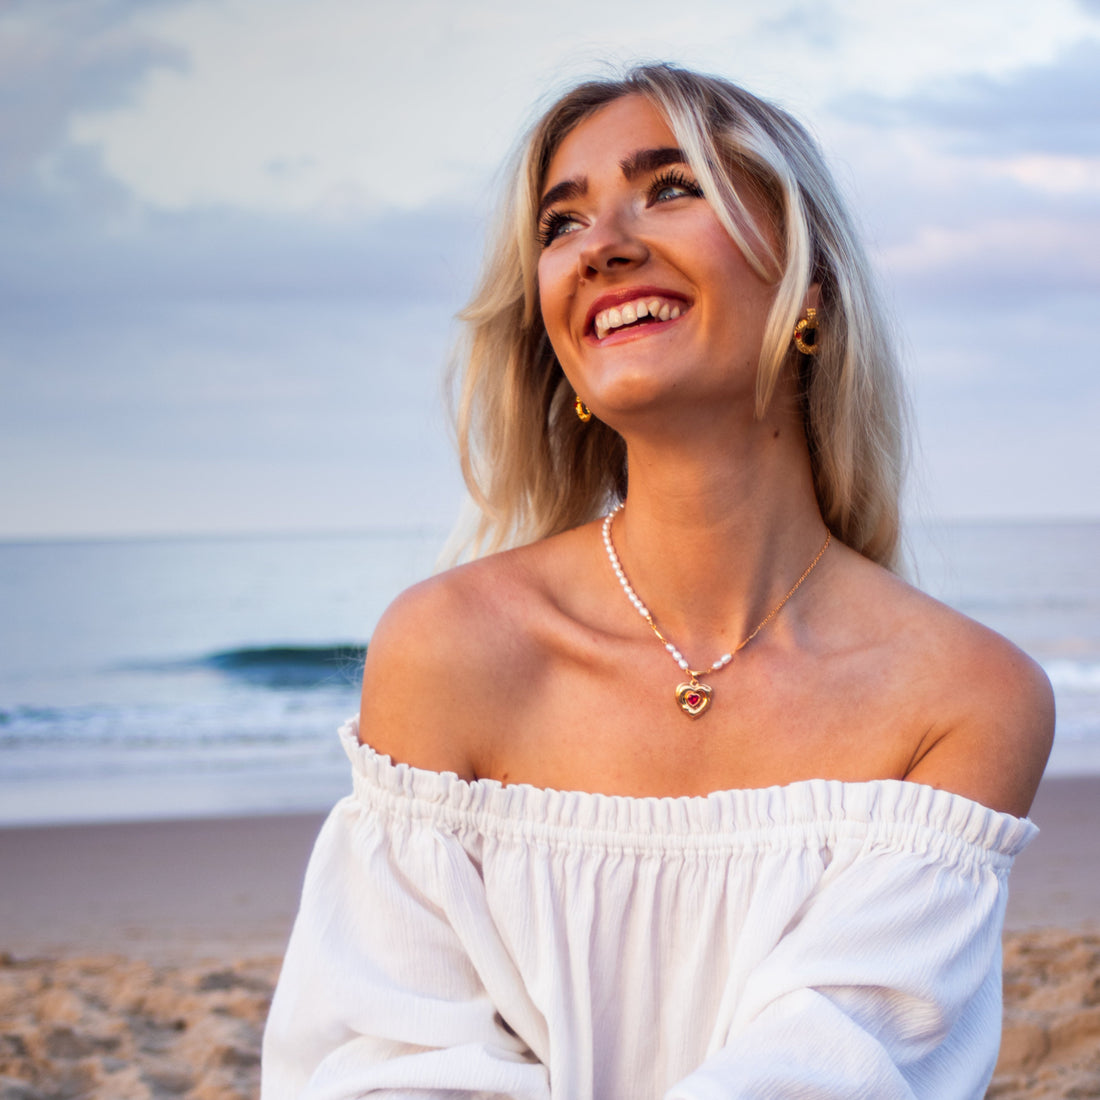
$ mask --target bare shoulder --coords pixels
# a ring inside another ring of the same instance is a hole
[[[529,552],[518,550],[497,554],[438,574],[405,591],[386,609],[369,642],[364,670],[360,717],[360,740],[397,761],[436,771],[451,771],[468,780],[476,777],[473,762],[481,756],[482,741],[516,704],[516,690],[532,644],[528,621],[537,601],[539,580]]]
[[[951,791],[1001,811],[1026,817],[1050,752],[1054,731],[1054,701],[1050,683],[1038,664],[1006,638],[890,575],[882,572],[871,584],[881,588],[880,598],[899,653],[912,670],[913,708],[921,735],[905,778]]]

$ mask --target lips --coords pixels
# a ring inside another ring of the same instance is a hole
[[[585,334],[600,342],[613,332],[661,324],[677,319],[690,308],[690,304],[681,296],[659,288],[635,287],[603,295],[593,303],[586,319]]]

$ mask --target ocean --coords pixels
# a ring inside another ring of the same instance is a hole
[[[357,710],[362,653],[380,613],[401,589],[430,573],[446,533],[435,529],[338,535],[0,543],[0,825],[135,820],[323,810],[350,788],[346,761],[334,735],[337,725]],[[1100,523],[950,523],[916,529],[909,538],[921,587],[1009,637],[1041,662],[1055,686],[1059,718],[1049,773],[1067,775],[1100,773]]]

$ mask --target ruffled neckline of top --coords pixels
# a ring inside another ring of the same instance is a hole
[[[951,843],[1009,864],[1039,831],[1030,820],[1002,813],[957,794],[913,782],[887,779],[856,782],[822,779],[800,780],[784,786],[722,790],[704,796],[636,797],[508,784],[490,779],[466,780],[451,772],[437,772],[398,762],[358,741],[358,717],[352,717],[339,730],[340,739],[352,765],[355,798],[400,820],[425,822],[455,832],[474,831],[481,835],[520,836],[529,841],[539,838],[658,848],[758,847],[763,843],[791,844],[792,834],[823,841],[851,832],[910,848]]]

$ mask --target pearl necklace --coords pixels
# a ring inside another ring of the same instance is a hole
[[[753,640],[762,629],[769,624],[795,593],[815,568],[830,545],[832,534],[828,532],[824,543],[810,564],[783,598],[753,630],[734,648],[720,657],[706,670],[695,670],[675,645],[666,638],[656,624],[651,613],[637,595],[626,576],[612,542],[611,531],[614,516],[624,506],[620,503],[605,516],[602,527],[603,542],[612,568],[625,594],[682,671],[686,672],[690,679],[678,685],[676,691],[676,701],[683,713],[693,719],[700,717],[710,706],[713,694],[711,686],[700,682],[699,677],[708,676],[719,671],[731,662],[736,654]]]

